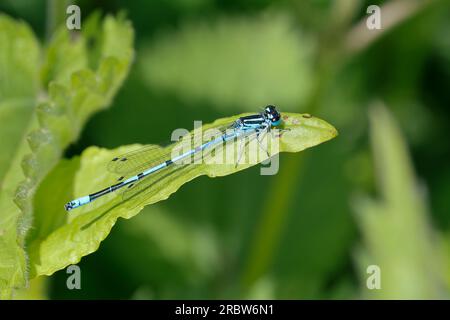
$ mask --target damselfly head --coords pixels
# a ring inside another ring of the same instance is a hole
[[[277,126],[281,124],[281,117],[280,113],[276,110],[276,107],[272,105],[269,105],[265,107],[265,112],[264,110],[265,117],[271,121],[271,125],[273,126]]]

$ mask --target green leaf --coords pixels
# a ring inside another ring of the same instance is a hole
[[[35,96],[39,87],[38,77],[39,51],[39,45],[30,28],[24,22],[18,22],[0,13],[0,43],[2,49],[0,53],[0,101],[4,101],[24,98],[31,98]]]
[[[182,175],[173,175],[161,184],[153,185],[154,191],[150,197],[144,198],[138,195],[125,201],[120,196],[113,194],[99,199],[89,205],[70,212],[67,223],[56,229],[37,244],[31,245],[30,261],[30,272],[32,276],[49,275],[71,264],[79,263],[80,258],[97,250],[101,241],[105,239],[118,218],[128,219],[139,213],[144,206],[164,200],[179,189],[182,185],[199,176],[206,175],[210,177],[225,176],[247,168],[256,164],[242,164],[236,168],[234,164],[202,164],[191,165],[191,170]],[[125,152],[136,149],[137,145],[131,145],[112,150],[108,150],[95,147],[90,147],[83,152],[80,161],[80,168],[76,174],[75,179],[74,193],[71,198],[63,197],[54,197],[45,210],[57,210],[61,216],[68,215],[64,210],[64,203],[75,197],[81,196],[100,189],[114,182],[117,177],[105,170],[107,163],[114,157]],[[281,139],[274,135],[272,142],[279,141],[279,152],[298,152],[331,139],[337,135],[336,129],[325,121],[306,115],[287,113],[284,116],[285,127],[291,130],[283,133]],[[239,115],[232,117],[220,119],[211,124],[202,127],[203,132],[212,127],[228,124],[243,115]],[[64,174],[53,176],[57,182],[65,179]],[[267,160],[267,154],[258,161]],[[154,152],[159,152],[162,147],[158,147]]]
[[[38,93],[39,81],[38,65],[39,59],[39,46],[31,30],[23,23],[19,23],[3,15],[0,15],[0,45],[2,49],[0,52],[0,122],[1,120],[0,133],[1,137],[9,137],[2,140],[2,151],[0,155],[0,186],[4,185],[4,178],[10,166],[16,148],[31,118],[34,100]]]
[[[67,32],[66,28],[60,28],[55,33],[49,45],[46,49],[45,60],[41,69],[41,79],[43,86],[47,87],[51,81],[52,81],[67,85],[70,80],[71,74],[84,68],[87,66],[86,43],[84,37],[74,37],[73,39],[71,34]]]
[[[14,295],[14,300],[48,300],[49,298],[47,293],[48,289],[48,282],[49,282],[47,277],[39,277],[29,281],[28,287],[17,290]]]
[[[9,284],[18,285],[24,285],[25,259],[25,254],[16,241],[17,235],[17,224],[18,210],[12,201],[18,182],[23,179],[20,164],[20,160],[26,149],[22,142],[30,124],[33,120],[33,109],[39,86],[39,46],[35,37],[27,25],[21,22],[17,22],[7,16],[0,14],[0,75],[0,134],[2,138],[2,151],[0,157],[0,298],[9,297],[10,293],[4,290]]]
[[[35,79],[41,72],[42,85],[49,89],[39,93],[39,101],[36,92],[30,101],[27,117],[28,121],[21,118],[22,108],[13,106],[11,111],[0,111],[0,115],[11,119],[18,118],[17,122],[22,123],[21,129],[11,151],[12,157],[1,162],[7,162],[4,182],[0,195],[0,297],[11,297],[11,289],[25,286],[27,281],[26,253],[24,249],[25,240],[33,219],[33,201],[36,190],[49,172],[57,165],[65,148],[78,137],[84,124],[92,114],[108,106],[127,74],[133,55],[132,47],[133,32],[129,23],[121,18],[106,17],[101,28],[104,38],[107,33],[116,32],[121,38],[115,41],[121,43],[122,47],[115,56],[112,40],[102,42],[101,49],[102,55],[95,70],[87,69],[88,53],[83,34],[71,34],[63,27],[56,33],[48,47],[41,70],[37,58],[31,64],[29,60],[38,54],[38,49],[32,50],[22,59],[35,67]],[[0,25],[7,25],[8,33],[1,32],[1,41],[7,44],[17,42],[22,45],[16,45],[17,50],[23,50],[17,56],[24,54],[29,42],[35,41],[31,31],[24,32],[30,39],[22,39],[17,36],[17,29],[23,25],[0,15]],[[16,84],[21,87],[32,88],[38,87],[38,83],[34,85],[33,79],[22,80]],[[20,67],[6,68],[13,79]],[[4,60],[3,65],[9,66],[11,61]],[[7,92],[15,92],[14,88],[8,88]],[[8,59],[13,60],[14,52]],[[111,40],[115,36],[107,34]],[[35,230],[38,234],[43,231]],[[1,99],[0,106],[4,106]]]
[[[440,251],[441,247],[436,232],[429,224],[429,214],[424,195],[417,182],[405,142],[394,120],[385,108],[381,106],[377,106],[372,109],[371,118],[371,136],[376,167],[380,196],[380,200],[374,200],[367,197],[360,197],[355,203],[357,217],[364,241],[363,247],[359,250],[357,258],[362,282],[362,292],[365,297],[380,299],[437,299],[448,298],[448,289],[445,282],[445,273],[446,267]],[[377,265],[381,271],[381,290],[368,290],[365,283],[370,275],[366,271],[369,265]]]
[[[312,63],[311,48],[312,44],[309,38],[299,32],[287,14],[275,14],[267,13],[266,15],[242,18],[223,18],[211,25],[205,23],[185,25],[177,32],[159,36],[143,54],[143,72],[148,83],[152,88],[178,93],[183,99],[194,102],[206,101],[220,107],[248,105],[263,105],[270,101],[275,101],[286,110],[298,109],[298,104],[303,102],[309,93],[312,75],[311,68]]]

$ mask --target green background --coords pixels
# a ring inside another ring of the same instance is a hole
[[[78,1],[83,19],[93,12],[112,13],[124,11],[135,29],[135,60],[129,75],[109,109],[98,113],[89,120],[78,142],[69,147],[65,155],[69,159],[92,145],[111,148],[133,143],[156,143],[167,141],[174,128],[192,129],[194,120],[209,122],[221,117],[258,110],[266,104],[277,104],[281,111],[308,112],[333,124],[340,132],[336,139],[298,154],[281,154],[280,172],[274,176],[260,176],[258,166],[229,176],[215,179],[201,177],[183,187],[168,200],[148,207],[131,220],[119,220],[98,251],[81,259],[82,290],[68,290],[66,286],[67,273],[63,269],[46,279],[42,295],[47,298],[78,299],[118,298],[123,299],[234,298],[332,299],[343,298],[448,298],[450,282],[449,256],[450,240],[450,146],[448,142],[450,111],[450,6],[447,1],[433,1],[401,17],[408,8],[388,6],[402,1],[292,1],[158,0],[154,1]],[[13,17],[25,20],[42,40],[46,38],[47,5],[45,1],[11,1],[0,1],[0,10]],[[364,27],[369,4],[382,4],[382,21],[391,12],[399,24],[385,28],[379,38],[355,50],[354,32],[361,32],[364,40],[370,32]],[[377,264],[381,269],[381,290],[368,290],[366,267]],[[397,138],[389,135],[390,118],[404,139],[391,149],[389,144]],[[406,146],[414,168],[413,178],[401,172],[410,162],[400,152]],[[421,200],[402,193],[402,181],[413,190],[420,189]],[[412,205],[415,198],[425,209]],[[405,249],[405,243],[411,244],[411,253]],[[416,230],[427,230],[425,237]]]

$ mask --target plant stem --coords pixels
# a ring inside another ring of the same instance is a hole
[[[289,212],[288,206],[292,201],[294,194],[291,190],[295,188],[299,176],[303,167],[304,155],[298,155],[287,158],[277,178],[277,181],[271,185],[269,194],[274,195],[264,207],[263,213],[258,225],[252,242],[247,265],[243,275],[242,282],[244,289],[248,289],[252,284],[256,282],[269,266],[274,252],[275,252]]]

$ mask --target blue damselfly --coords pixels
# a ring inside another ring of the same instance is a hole
[[[65,209],[69,211],[89,203],[97,199],[120,189],[125,190],[124,197],[129,198],[146,189],[151,188],[152,178],[163,173],[167,176],[176,172],[181,175],[184,172],[175,165],[181,161],[196,155],[215,148],[219,145],[235,139],[240,139],[251,135],[258,139],[262,135],[267,134],[272,128],[280,126],[281,122],[281,116],[274,105],[267,105],[263,112],[242,117],[228,125],[217,128],[223,133],[211,140],[203,143],[181,154],[174,156],[170,153],[171,148],[162,149],[157,146],[152,145],[133,151],[112,159],[108,166],[108,170],[121,175],[119,182],[104,189],[94,193],[73,200],[65,204]],[[238,165],[243,153],[241,149],[236,164]],[[186,168],[185,164],[182,168]]]

